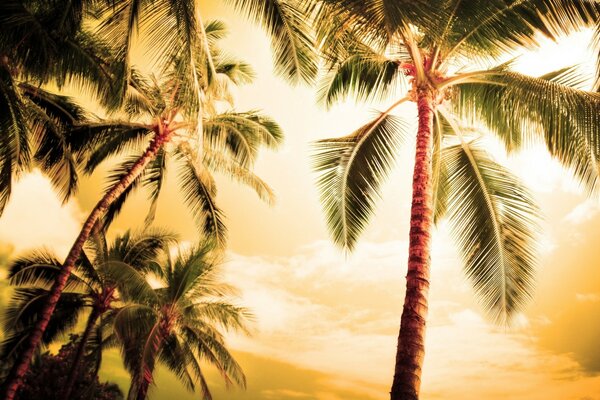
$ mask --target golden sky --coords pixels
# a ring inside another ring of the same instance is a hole
[[[407,140],[396,167],[383,191],[383,201],[355,253],[346,256],[329,243],[308,159],[311,140],[347,134],[366,121],[377,104],[341,104],[328,111],[315,103],[315,90],[304,87],[292,87],[273,75],[268,44],[260,30],[232,13],[231,9],[208,4],[205,16],[225,20],[232,31],[222,47],[253,65],[258,75],[255,83],[237,91],[237,110],[260,109],[277,119],[286,132],[286,143],[277,153],[262,153],[256,172],[274,187],[279,201],[271,208],[257,200],[252,192],[221,178],[219,200],[228,217],[230,250],[224,272],[226,279],[241,289],[240,302],[253,310],[257,318],[252,338],[233,336],[229,339],[248,375],[249,391],[226,394],[217,376],[210,375],[217,399],[335,400],[386,399],[391,380],[396,338],[404,294],[413,141]],[[600,400],[600,281],[597,270],[600,266],[600,202],[587,199],[566,173],[539,148],[504,160],[533,191],[545,215],[535,298],[510,329],[496,327],[487,321],[461,271],[461,264],[445,225],[434,232],[430,313],[422,390],[424,399]],[[22,178],[0,222],[0,255],[4,257],[43,245],[65,254],[82,221],[103,188],[101,173],[83,183],[79,197],[61,207],[47,180],[37,172]],[[559,45],[547,44],[538,52],[523,55],[517,64],[521,71],[538,75],[570,64],[593,61],[586,47],[591,35],[587,31],[565,39]],[[171,179],[160,202],[156,225],[175,228],[188,242],[195,239],[195,228]],[[198,398],[184,390],[167,372],[161,370],[151,399]],[[141,226],[144,218],[144,195],[138,195],[127,205],[112,231]],[[126,384],[128,376],[120,367],[117,353],[107,354],[102,377]],[[415,114],[410,104],[399,111],[409,118]]]

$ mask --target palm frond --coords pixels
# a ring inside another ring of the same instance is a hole
[[[310,84],[316,75],[318,62],[308,16],[301,3],[296,0],[227,0],[253,20],[261,24],[271,38],[276,72],[294,83],[302,81]]]
[[[223,248],[226,242],[226,227],[224,221],[224,215],[215,203],[216,191],[215,183],[213,178],[204,167],[197,165],[190,156],[183,154],[181,156],[183,162],[180,168],[181,189],[185,197],[186,202],[190,208],[202,234],[213,239]]]
[[[378,53],[366,45],[354,42],[354,44],[348,44],[344,47],[352,46],[346,57],[336,62],[326,73],[321,82],[318,94],[319,100],[329,107],[335,102],[351,96],[358,101],[379,100],[393,96],[399,86],[402,87],[404,74],[399,60],[389,58]]]
[[[479,58],[495,58],[521,47],[531,49],[540,46],[536,34],[541,34],[553,40],[557,40],[561,36],[580,30],[585,27],[595,26],[600,16],[600,6],[594,0],[576,0],[572,1],[550,0],[533,0],[529,1],[517,0],[504,1],[500,0],[487,1],[477,0],[473,2],[461,2],[452,21],[451,33],[445,37],[445,42],[440,44],[449,48],[444,54],[448,57],[456,52],[464,56]]]
[[[597,190],[600,170],[600,95],[572,88],[558,83],[562,80],[573,81],[573,72],[568,70],[561,73],[548,75],[559,82],[550,81],[543,78],[534,78],[508,71],[486,76],[477,82],[464,83],[458,84],[458,95],[456,112],[472,124],[482,122],[503,141],[508,151],[516,150],[529,141],[541,138],[546,145],[551,155],[573,170],[574,174],[590,192]]]
[[[281,128],[274,120],[255,111],[249,111],[242,113],[230,112],[218,114],[204,121],[203,125],[204,135],[207,144],[215,151],[223,151],[229,154],[238,162],[242,165],[247,167],[253,164],[258,154],[258,151],[261,146],[265,146],[273,148],[278,146],[282,142],[283,136]]]
[[[260,199],[266,202],[270,205],[274,204],[275,200],[275,194],[270,186],[249,169],[245,167],[235,160],[225,156],[219,152],[206,147],[203,152],[203,164],[212,171],[222,173],[228,177],[253,189]]]
[[[158,200],[166,175],[166,171],[168,156],[168,154],[164,148],[161,148],[158,152],[154,160],[147,166],[144,178],[142,182],[143,186],[150,191],[149,195],[150,205],[148,213],[145,220],[145,225],[150,227],[155,217]]]
[[[465,271],[486,310],[495,321],[507,323],[532,295],[536,257],[535,242],[539,212],[531,196],[514,175],[490,159],[488,155],[473,142],[443,148],[442,158],[448,172],[446,181],[440,184],[448,186],[448,208],[452,232],[458,243],[465,265]]]
[[[23,100],[12,77],[10,72],[4,65],[0,65],[0,216],[10,197],[12,184],[12,179],[29,164],[30,154],[28,136],[29,133],[24,104]]]
[[[434,213],[434,223],[437,224],[443,219],[447,212],[449,191],[448,193],[448,185],[444,184],[447,180],[447,168],[442,158],[444,137],[448,134],[448,128],[447,123],[440,114],[436,112],[434,116],[433,131],[432,168],[432,182],[433,192],[432,201]]]
[[[314,168],[320,175],[317,182],[330,231],[333,237],[334,242],[348,249],[352,249],[374,211],[375,203],[379,195],[379,188],[392,167],[407,124],[401,119],[383,112],[372,121],[345,137],[321,140],[315,144],[316,151],[313,156]]]

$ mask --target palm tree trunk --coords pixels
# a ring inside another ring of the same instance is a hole
[[[79,374],[84,354],[85,347],[88,341],[96,322],[101,315],[100,310],[96,307],[94,307],[91,312],[88,318],[85,330],[81,338],[74,358],[71,367],[65,388],[63,394],[63,399],[70,399],[74,384]]]
[[[6,384],[5,394],[5,400],[13,400],[29,367],[32,356],[39,345],[43,334],[73,268],[80,255],[84,245],[97,221],[103,217],[110,206],[133,182],[143,171],[148,164],[153,160],[160,149],[170,138],[171,133],[167,130],[161,133],[157,133],[143,154],[134,164],[127,174],[122,177],[102,198],[93,209],[84,224],[82,229],[68,254],[52,287],[48,298],[41,312],[29,339],[28,345],[16,363]]]
[[[426,86],[417,88],[417,101],[419,118],[413,179],[413,195],[410,222],[409,252],[406,293],[399,334],[394,377],[391,392],[391,400],[418,400],[419,394],[422,368],[424,356],[424,344],[428,299],[430,268],[430,248],[431,240],[430,229],[433,221],[432,198],[432,157],[433,95],[431,88]]]

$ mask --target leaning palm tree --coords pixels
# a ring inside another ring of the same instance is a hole
[[[531,295],[536,257],[535,244],[538,210],[531,196],[515,176],[494,160],[485,149],[485,137],[491,134],[501,141],[508,152],[517,151],[529,142],[542,141],[550,153],[574,173],[591,192],[597,190],[600,177],[600,96],[573,87],[581,78],[573,68],[535,78],[514,72],[505,57],[515,50],[535,48],[539,34],[555,40],[562,34],[598,24],[600,4],[595,1],[510,0],[474,1],[447,0],[439,1],[323,0],[316,18],[326,71],[320,90],[321,97],[328,105],[348,95],[363,99],[388,99],[398,89],[404,92],[388,109],[348,136],[318,141],[314,167],[320,172],[318,184],[329,227],[335,242],[351,251],[373,212],[381,184],[393,164],[402,139],[410,134],[410,124],[391,113],[401,104],[414,101],[418,117],[410,226],[406,296],[401,320],[391,398],[405,400],[419,398],[430,272],[431,229],[435,222],[447,216],[464,261],[464,268],[484,306],[494,320],[506,323]]]
[[[7,382],[7,398],[12,399],[21,382],[62,291],[86,241],[94,229],[98,229],[117,213],[124,199],[141,182],[151,187],[152,205],[157,199],[163,180],[167,156],[171,155],[183,163],[181,175],[184,194],[203,232],[214,237],[221,246],[225,244],[225,230],[222,213],[215,203],[216,189],[210,170],[223,172],[254,188],[263,199],[271,200],[274,194],[265,183],[250,171],[261,147],[275,147],[281,142],[282,136],[279,126],[269,118],[254,111],[240,113],[233,111],[222,113],[217,112],[231,101],[228,89],[229,85],[247,83],[253,77],[248,65],[225,55],[215,47],[210,48],[211,64],[199,51],[196,63],[189,63],[186,49],[182,42],[179,50],[163,66],[161,76],[146,78],[132,68],[123,106],[124,120],[97,120],[74,127],[68,139],[69,147],[85,165],[85,170],[91,172],[102,160],[141,143],[145,148],[120,166],[111,176],[110,187],[90,213],[64,262],[28,341]],[[206,24],[206,40],[211,44],[224,35],[224,27],[220,22]],[[203,78],[199,93],[197,77]],[[205,73],[209,67],[215,71],[211,74]]]
[[[250,315],[246,309],[231,304],[227,299],[234,291],[231,286],[223,283],[219,276],[219,260],[221,252],[213,241],[206,240],[187,251],[180,251],[174,260],[169,256],[162,262],[147,271],[153,275],[159,283],[152,296],[147,297],[144,303],[124,307],[115,315],[114,328],[121,343],[125,364],[132,377],[128,399],[133,400],[143,400],[147,398],[149,389],[154,380],[154,371],[157,363],[163,363],[191,392],[199,385],[203,400],[208,400],[212,398],[204,373],[203,361],[217,368],[228,386],[234,383],[245,387],[245,378],[241,368],[227,349],[219,328],[246,332],[246,322]]]
[[[82,314],[89,310],[84,330],[80,336],[62,394],[63,398],[70,398],[87,349],[93,359],[96,371],[100,368],[102,347],[91,342],[103,337],[106,343],[111,334],[110,323],[118,311],[124,306],[145,296],[144,292],[147,288],[144,277],[141,273],[151,262],[155,262],[166,247],[175,240],[173,235],[155,229],[133,235],[129,231],[117,236],[109,245],[102,234],[97,235],[87,243],[87,247],[76,264],[54,313],[43,338],[43,343],[47,345],[58,340],[62,336],[72,330]],[[0,345],[0,358],[6,363],[12,362],[24,345],[30,330],[35,324],[40,309],[49,294],[49,290],[61,266],[60,261],[50,252],[43,250],[36,250],[15,260],[9,268],[9,280],[16,288],[9,307],[5,312],[4,321],[5,338]],[[108,342],[115,343],[114,337]]]

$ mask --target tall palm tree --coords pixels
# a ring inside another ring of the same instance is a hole
[[[212,399],[201,363],[205,362],[217,368],[228,386],[234,383],[245,387],[245,378],[241,368],[227,349],[220,329],[246,331],[246,321],[250,315],[246,309],[231,304],[228,299],[234,290],[219,279],[219,258],[221,253],[213,241],[205,241],[187,251],[180,251],[174,261],[169,255],[162,264],[154,264],[151,274],[160,282],[153,295],[147,298],[144,304],[131,305],[123,308],[116,314],[114,328],[120,340],[126,367],[132,376],[128,399],[133,400],[142,400],[147,398],[157,361],[164,364],[192,392],[198,384],[204,400]]]
[[[227,57],[216,48],[209,48],[211,62],[200,52],[195,52],[196,62],[190,63],[185,46],[181,44],[177,53],[171,54],[163,66],[161,78],[144,79],[135,69],[131,69],[122,109],[130,117],[126,121],[100,120],[90,124],[81,124],[73,129],[68,141],[70,148],[85,160],[87,170],[92,171],[102,160],[136,143],[147,142],[142,154],[128,160],[111,178],[111,186],[91,211],[64,262],[29,339],[27,345],[13,369],[6,385],[7,399],[12,400],[28,367],[31,358],[40,341],[63,289],[87,239],[107,213],[114,214],[139,180],[152,186],[152,196],[155,200],[160,191],[167,152],[172,151],[187,165],[182,172],[183,189],[187,200],[204,231],[215,236],[220,244],[224,244],[224,226],[220,211],[214,202],[215,185],[206,167],[225,172],[256,189],[260,196],[270,200],[273,194],[267,185],[249,171],[261,145],[273,147],[280,143],[282,137],[279,126],[270,119],[255,112],[216,114],[211,104],[228,102],[228,85],[248,82],[252,76],[247,65]],[[211,45],[224,34],[222,23],[209,23],[204,29],[207,42]],[[206,73],[207,64],[213,72]],[[197,77],[203,77],[199,87]]]
[[[410,133],[410,124],[391,113],[401,104],[414,101],[418,117],[409,240],[409,251],[406,293],[399,334],[391,399],[411,400],[419,397],[430,274],[431,229],[435,221],[447,216],[464,261],[464,268],[484,306],[495,320],[506,323],[531,295],[536,254],[535,243],[537,208],[528,192],[514,175],[492,159],[479,136],[495,135],[510,153],[533,141],[543,141],[550,153],[572,171],[591,192],[597,190],[600,177],[600,96],[570,86],[581,80],[574,68],[535,78],[511,70],[511,63],[501,61],[516,50],[535,48],[539,34],[556,40],[560,35],[598,24],[600,3],[593,1],[511,0],[473,1],[322,0],[316,18],[326,71],[320,90],[321,97],[328,105],[348,95],[363,99],[388,99],[399,87],[404,92],[389,108],[348,136],[318,141],[314,167],[320,172],[318,184],[329,227],[335,242],[351,251],[373,213],[380,186],[392,166],[402,139]]]
[[[146,283],[141,271],[147,268],[149,263],[156,262],[159,256],[166,247],[176,239],[172,235],[155,229],[133,235],[129,231],[117,236],[109,245],[102,233],[87,242],[87,250],[82,253],[71,275],[43,338],[44,344],[52,343],[71,330],[84,312],[89,310],[84,330],[79,339],[62,395],[65,398],[70,398],[87,348],[96,360],[94,368],[99,369],[101,358],[101,348],[91,343],[92,339],[98,340],[100,336],[110,336],[109,323],[113,320],[114,316],[122,307],[145,297]],[[36,250],[15,260],[9,268],[9,279],[16,288],[3,322],[6,336],[0,346],[0,358],[7,363],[12,362],[24,345],[30,330],[37,320],[39,311],[49,293],[50,288],[62,264],[54,255],[44,250]]]

